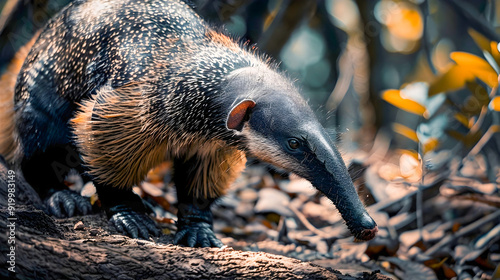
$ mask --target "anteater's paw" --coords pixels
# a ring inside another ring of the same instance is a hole
[[[186,245],[190,247],[222,247],[223,243],[218,239],[216,238],[214,233],[210,224],[203,222],[195,223],[189,225],[185,225],[179,229],[174,238],[174,244],[182,245]]]
[[[148,239],[150,235],[153,236],[159,236],[162,232],[157,228],[155,223],[148,215],[136,212],[132,210],[121,210],[110,217],[110,221],[117,230],[121,233],[130,237],[135,238]]]
[[[46,201],[47,207],[50,214],[58,218],[71,217],[78,214],[85,215],[92,213],[92,207],[88,198],[84,197],[73,191],[69,190],[63,190],[53,193]]]

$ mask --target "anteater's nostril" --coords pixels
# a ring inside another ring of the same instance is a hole
[[[375,225],[375,227],[371,229],[366,229],[361,231],[361,233],[356,236],[355,237],[360,240],[367,241],[373,239],[378,231],[378,226]]]

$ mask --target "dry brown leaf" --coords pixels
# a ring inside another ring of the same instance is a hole
[[[163,196],[164,193],[162,189],[163,186],[159,186],[148,182],[144,182],[142,183],[141,184],[141,188],[145,193],[146,194],[152,197],[156,197]]]
[[[256,213],[268,213],[270,212],[285,216],[292,216],[293,214],[291,210],[288,207],[290,200],[289,196],[282,192],[273,188],[265,188],[260,190],[258,194],[259,198],[254,208]]]
[[[433,270],[426,266],[422,264],[415,262],[402,260],[398,258],[394,257],[388,258],[382,258],[387,261],[388,261],[398,267],[401,270],[395,270],[396,275],[402,279],[412,279],[433,280],[437,278]]]

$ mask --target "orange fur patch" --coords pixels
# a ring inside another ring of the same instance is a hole
[[[38,31],[32,39],[17,52],[5,72],[0,79],[0,154],[4,156],[7,161],[12,162],[16,154],[20,152],[15,130],[14,111],[14,100],[15,88],[17,77],[30,50],[38,37],[39,33]]]
[[[129,188],[140,183],[144,178],[149,170],[159,164],[164,158],[167,149],[167,145],[150,136],[148,131],[144,129],[146,124],[142,116],[144,110],[142,93],[144,89],[141,85],[128,85],[117,89],[105,87],[98,92],[94,98],[83,102],[80,106],[80,110],[71,122],[76,136],[76,142],[84,161],[89,168],[91,174],[97,182],[108,184],[119,187]]]
[[[224,142],[217,140],[205,140],[200,136],[175,131],[164,124],[160,125],[152,124],[148,115],[148,105],[144,99],[144,92],[149,90],[147,85],[141,84],[130,84],[120,88],[114,89],[108,86],[101,89],[93,98],[82,103],[78,112],[71,122],[76,138],[76,143],[85,163],[89,167],[89,172],[97,182],[124,188],[129,188],[140,183],[145,177],[149,170],[161,163],[165,159],[197,157],[200,164],[197,166],[187,190],[197,197],[217,197],[223,194],[227,187],[232,183],[245,167],[246,158],[243,152],[233,147],[228,147]]]
[[[224,46],[233,51],[240,52],[241,50],[240,46],[236,43],[229,37],[223,34],[217,32],[213,30],[209,30],[208,32],[207,30],[206,36],[213,42],[220,45]]]
[[[215,198],[223,195],[231,183],[238,177],[245,167],[246,159],[245,153],[232,147],[225,147],[223,142],[214,141],[207,143],[196,143],[192,145],[192,150],[199,159],[201,163],[194,174],[189,187],[189,192],[194,194],[195,197],[211,198]]]

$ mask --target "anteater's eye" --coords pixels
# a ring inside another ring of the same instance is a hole
[[[300,144],[300,142],[296,139],[289,139],[288,142],[289,147],[292,149],[294,149],[294,150],[299,148]]]

